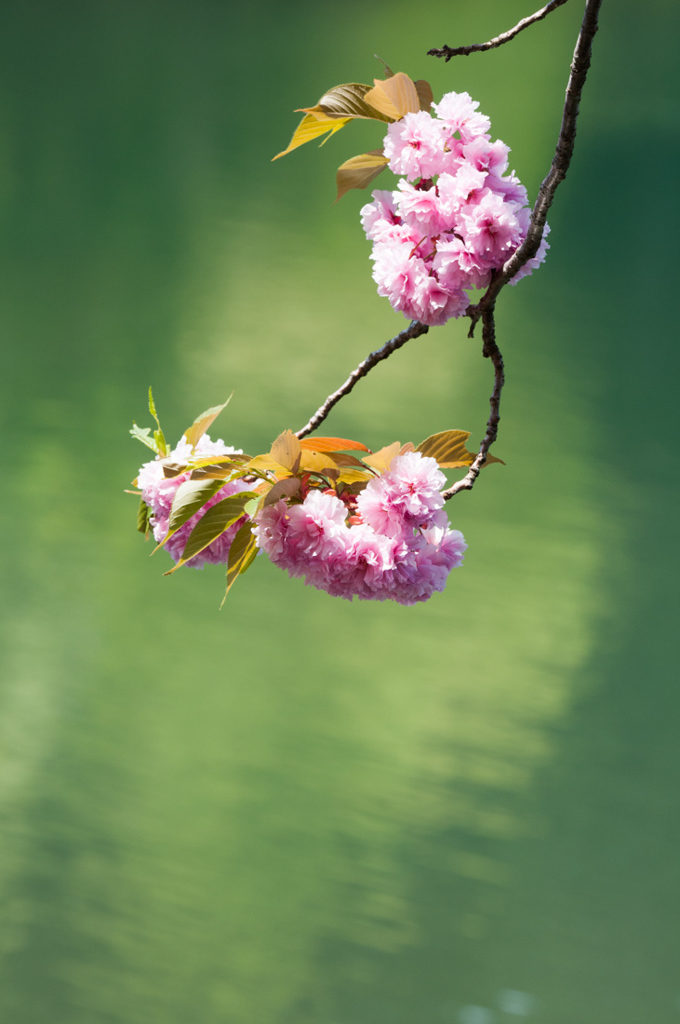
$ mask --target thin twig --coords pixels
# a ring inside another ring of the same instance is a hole
[[[554,10],[564,4],[568,0],[551,0],[546,6],[532,15],[523,19],[513,28],[485,43],[477,44],[455,48],[445,46],[440,49],[432,49],[428,51],[428,55],[439,57],[444,57],[447,63],[453,56],[466,56],[475,52],[480,52],[496,48],[509,41],[526,28],[545,17]]]
[[[497,436],[500,417],[500,404],[501,392],[505,381],[503,357],[496,342],[494,313],[493,308],[487,308],[482,312],[483,335],[483,356],[492,360],[494,368],[494,385],[490,400],[490,412],[485,435],[477,455],[465,477],[455,483],[441,494],[446,501],[462,490],[471,490],[487,457],[490,448]]]
[[[362,361],[338,390],[331,394],[319,408],[306,425],[296,432],[296,436],[301,439],[317,429],[320,424],[324,421],[332,409],[343,397],[351,392],[357,382],[368,374],[371,369],[409,341],[428,332],[430,327],[414,319],[405,330],[385,343],[382,347],[372,353]]]

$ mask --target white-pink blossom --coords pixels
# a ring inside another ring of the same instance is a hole
[[[179,487],[190,478],[191,469],[169,477],[165,477],[165,470],[174,466],[187,464],[190,459],[241,454],[241,450],[225,445],[221,438],[213,442],[208,435],[204,434],[193,449],[183,436],[179,444],[163,458],[157,458],[146,463],[140,468],[137,479],[142,499],[149,507],[149,521],[155,541],[160,544],[167,537],[172,504]],[[226,483],[178,530],[165,543],[165,549],[175,562],[180,560],[189,536],[199,521],[208,510],[223,499],[239,492],[249,490],[255,485],[240,478]],[[231,544],[236,533],[245,520],[243,516],[186,564],[194,568],[201,568],[207,563],[218,564],[227,563]]]

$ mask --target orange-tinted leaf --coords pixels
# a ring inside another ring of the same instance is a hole
[[[272,445],[270,451],[271,458],[293,473],[296,473],[299,465],[301,454],[301,448],[299,440],[293,432],[289,429],[282,432]]]
[[[268,492],[264,498],[262,506],[266,507],[276,502],[282,498],[287,498],[291,497],[299,491],[301,483],[300,479],[296,477],[289,477],[285,479],[278,481]]]
[[[164,460],[162,464],[164,479],[172,478],[177,476],[184,472],[189,468],[187,464],[174,463]]]
[[[305,112],[315,117],[325,116],[329,117],[375,119],[387,123],[393,119],[385,115],[365,101],[364,96],[371,90],[371,86],[359,83],[348,83],[335,86],[322,96],[317,105],[309,108],[300,108]]]
[[[408,76],[400,72],[384,81],[374,79],[375,85],[365,96],[365,101],[392,120],[399,120],[407,113],[415,113],[421,109],[419,97],[413,82]]]
[[[197,459],[192,459],[189,468],[193,471],[208,467],[223,468],[227,468],[230,464],[234,469],[245,465],[251,460],[251,456],[241,453],[234,453],[227,456],[223,455],[217,455],[207,456]]]
[[[401,443],[397,441],[383,448],[374,454],[364,457],[362,461],[381,474],[387,471],[393,459],[400,454]]]
[[[343,128],[352,118],[334,118],[323,115],[314,115],[307,113],[296,129],[287,148],[271,159],[275,160],[304,144],[329,132],[328,137]]]
[[[435,458],[441,468],[458,468],[472,465],[477,453],[470,452],[465,445],[471,433],[466,431],[450,430],[431,435],[416,448],[422,455]],[[485,465],[493,463],[504,463],[493,455],[487,454]]]
[[[353,484],[360,483],[364,486],[374,476],[370,471],[351,468],[341,470],[337,477],[337,483]]]
[[[425,80],[417,80],[414,84],[418,97],[421,110],[430,111],[431,105],[433,101],[433,93],[430,84]]]
[[[387,165],[388,160],[384,155],[382,150],[374,150],[352,158],[344,163],[338,168],[336,177],[337,191],[336,202],[350,189],[365,189]]]
[[[225,403],[207,410],[197,417],[190,428],[185,433],[186,441],[194,448],[202,436],[206,432],[217,417],[229,403],[232,396],[230,396]]]
[[[299,465],[299,472],[323,473],[328,469],[332,469],[334,465],[332,453],[322,453],[317,451],[303,450]]]
[[[412,442],[408,442],[401,446],[399,454],[403,455],[407,453],[416,451],[415,446]]]
[[[470,436],[470,432],[458,430],[448,430],[432,435],[419,444],[416,450],[424,456],[436,459],[440,466],[447,468],[455,468],[470,465],[474,461],[475,455],[466,449],[466,442]]]
[[[245,468],[252,471],[267,472],[275,474],[278,478],[287,477],[291,475],[290,471],[285,467],[274,459],[268,454],[263,454],[251,459]]]
[[[222,463],[216,463],[200,468],[194,469],[191,473],[190,479],[194,480],[201,479],[220,479],[224,480],[246,475],[246,471],[239,464],[227,462]]]
[[[328,455],[333,461],[334,465],[341,468],[348,467],[354,467],[363,468],[363,464],[358,458],[341,452],[335,452]]]
[[[343,438],[331,437],[320,437],[305,438],[299,441],[300,447],[304,449],[313,450],[321,452],[348,451],[356,450],[370,452],[368,448],[359,442]]]

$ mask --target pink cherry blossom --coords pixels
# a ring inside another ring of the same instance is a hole
[[[391,600],[408,605],[428,599],[435,591],[443,590],[450,570],[460,564],[466,545],[460,532],[451,530],[440,492],[445,479],[434,460],[413,452],[394,458],[388,471],[370,482],[356,500],[359,522],[348,520],[346,505],[332,493],[311,489],[302,502],[289,506],[284,499],[258,513],[254,532],[258,545],[274,563],[294,577],[303,577],[308,584],[335,596],[368,600]]]
[[[469,290],[487,287],[493,270],[500,269],[526,237],[530,216],[525,189],[514,174],[506,174],[509,149],[501,140],[489,140],[490,119],[478,112],[479,104],[466,93],[449,93],[433,106],[435,117],[424,111],[408,115],[388,127],[384,150],[393,171],[403,176],[394,192],[374,191],[372,203],[365,205],[360,213],[366,234],[373,242],[373,275],[380,295],[388,298],[394,309],[433,327],[465,314],[470,302]],[[513,279],[513,284],[536,269],[547,253],[546,231],[538,253]]]
[[[462,142],[468,142],[479,136],[485,135],[490,127],[489,117],[477,112],[480,103],[472,100],[468,93],[458,93],[452,92],[445,95],[439,103],[432,105],[438,116],[451,134],[458,132]]]
[[[408,113],[400,120],[389,125],[384,146],[384,154],[388,159],[390,169],[411,181],[421,178],[428,178],[438,172],[444,150],[445,141],[439,126],[426,110],[415,113]]]

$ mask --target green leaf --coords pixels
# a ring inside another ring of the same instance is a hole
[[[430,111],[433,100],[433,93],[430,84],[425,80],[416,80],[414,83],[420,106],[420,110],[426,111]]]
[[[165,457],[169,450],[163,433],[161,429],[154,431],[154,439],[158,448],[159,455]]]
[[[252,532],[253,524],[249,521],[239,529],[230,547],[227,574],[227,585],[223,602],[239,574],[245,572],[252,562],[257,552],[257,545]]]
[[[209,428],[217,417],[227,406],[233,396],[233,391],[226,402],[216,407],[212,407],[201,414],[194,421],[191,427],[184,434],[187,442],[194,448],[202,436]]]
[[[196,525],[189,536],[179,561],[171,572],[173,572],[194,557],[220,536],[244,514],[244,506],[252,498],[252,492],[248,491],[227,497],[207,510]]]
[[[294,433],[288,429],[280,434],[278,438],[273,442],[270,451],[271,458],[293,474],[297,472],[300,463],[301,451],[301,447],[300,442]]]
[[[276,160],[302,145],[327,133],[329,137],[349,123],[350,118],[342,119],[328,117],[324,115],[318,116],[307,113],[296,129],[287,148],[271,159]]]
[[[133,423],[133,428],[130,429],[129,433],[135,438],[140,441],[149,448],[157,455],[159,454],[156,441],[150,436],[151,428],[141,428],[135,423]]]
[[[168,531],[168,538],[179,529],[216,493],[224,486],[224,482],[220,480],[188,480],[180,485],[175,495],[170,512]]]
[[[365,101],[366,94],[373,90],[371,86],[360,83],[346,83],[334,87],[322,96],[315,107],[300,109],[315,116],[324,115],[331,117],[373,119],[389,123],[393,118],[387,116],[369,103]]]
[[[145,501],[141,499],[138,509],[137,518],[137,530],[143,534],[147,534],[149,527],[149,507]]]
[[[336,176],[337,191],[336,202],[348,191],[352,189],[365,189],[387,166],[388,160],[384,155],[382,150],[374,150],[352,158],[344,163],[338,168]]]
[[[158,418],[152,391],[151,385],[148,390],[148,397],[149,409],[150,413],[155,420],[159,430],[160,428],[160,423]]]
[[[399,72],[384,81],[374,79],[374,87],[365,94],[364,101],[385,115],[388,119],[393,121],[401,119],[406,113],[415,113],[421,109],[419,97],[414,82],[404,73]]]
[[[158,452],[162,457],[166,456],[169,450],[159,421],[152,392],[152,388],[149,386],[148,398],[149,396],[149,410],[157,425],[157,429],[153,434],[157,446]]]
[[[374,53],[374,57],[379,60],[382,65],[383,65],[385,74],[385,78],[393,77],[394,73],[384,60],[378,55]]]
[[[266,496],[270,487],[263,492],[258,490],[249,492],[251,493],[251,499],[245,504],[244,509],[245,514],[252,518],[254,518],[260,510],[264,502]]]

